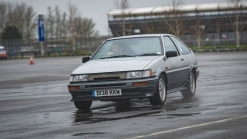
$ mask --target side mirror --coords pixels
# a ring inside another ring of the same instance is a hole
[[[176,57],[177,55],[177,51],[167,51],[166,54],[167,58],[172,57]]]
[[[90,57],[83,57],[82,59],[82,63],[85,63],[90,60]]]

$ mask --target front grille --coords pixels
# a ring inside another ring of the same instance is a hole
[[[95,81],[114,80],[125,79],[125,72],[116,72],[114,73],[105,73],[91,74],[88,75],[88,81]]]
[[[94,78],[94,81],[100,81],[111,80],[115,80],[120,78],[118,77],[108,77],[104,78]]]
[[[115,87],[122,86],[126,85],[126,83],[122,83],[120,84],[110,84],[96,85],[86,85],[85,88],[94,88],[107,87]]]

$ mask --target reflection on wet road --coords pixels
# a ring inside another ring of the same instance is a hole
[[[197,99],[193,98],[188,99],[179,97],[180,98],[176,100],[169,99],[167,104],[163,106],[154,106],[150,105],[150,103],[148,99],[138,100],[134,100],[119,102],[117,102],[96,107],[92,107],[92,109],[88,111],[86,111],[76,110],[74,113],[75,123],[79,122],[79,124],[85,124],[96,123],[100,122],[109,121],[139,117],[156,116],[156,117],[160,116],[164,119],[174,118],[182,116],[192,116],[200,113],[192,113],[170,114],[165,114],[167,115],[162,114],[158,114],[164,112],[169,112],[174,111],[178,109],[187,109],[192,108],[193,102]],[[186,106],[186,102],[190,104]],[[180,104],[181,106],[178,105]]]

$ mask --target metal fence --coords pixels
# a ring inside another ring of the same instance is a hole
[[[108,36],[104,37],[96,38],[91,38],[90,40],[82,38],[76,40],[76,53],[73,53],[73,49],[72,47],[73,45],[69,39],[69,38],[50,39],[46,39],[43,43],[44,51],[45,56],[54,56],[83,55],[90,55],[97,49],[99,45],[105,41],[105,39],[111,38]],[[0,40],[0,45],[5,47],[6,50],[8,54],[9,58],[16,57],[23,57],[32,55],[37,56],[35,57],[40,56],[40,51],[41,43],[36,39],[34,40],[25,41],[23,40]]]
[[[82,39],[77,39],[76,44],[76,53],[74,54],[72,50],[72,44],[69,40],[69,38],[57,39],[46,39],[44,43],[43,42],[45,56],[62,56],[83,55],[91,55],[106,39],[110,38],[109,36],[105,36],[105,37],[98,38],[94,38],[89,41],[84,41],[83,37]],[[202,39],[200,48],[199,48],[196,40],[185,36],[180,37],[192,50],[196,52],[203,51],[240,51],[247,50],[247,39],[241,39],[240,42],[240,46],[237,50],[236,45],[236,40],[234,39],[222,39],[214,40],[206,39]],[[40,56],[40,42],[37,41],[39,40],[22,41],[24,40],[2,40],[0,43],[1,46],[4,46],[7,51],[9,58],[19,57],[23,57],[32,55],[37,56],[35,57]]]
[[[216,40],[203,40],[199,43],[201,43],[201,46],[199,47],[196,40],[192,41],[184,41],[192,50],[196,52],[203,51],[218,51],[216,52],[223,51],[243,51],[247,50],[247,39],[243,40],[244,39],[240,40],[240,45],[238,49],[236,46],[236,41],[235,39],[227,40],[223,39],[220,39]]]

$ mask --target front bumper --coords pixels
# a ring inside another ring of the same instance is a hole
[[[73,87],[78,86],[81,88],[78,90],[69,90],[72,96],[72,101],[94,100],[111,100],[122,99],[141,98],[145,98],[154,96],[158,80],[157,78],[148,78],[144,79],[137,79],[127,80],[111,81],[93,82],[75,83],[71,83],[67,86],[69,87]],[[121,89],[122,93],[122,95],[120,96],[115,96],[97,97],[93,97],[92,94],[92,90],[100,90],[103,89]],[[133,86],[132,83],[136,83],[137,82],[148,82],[148,84],[147,85],[137,86]]]

